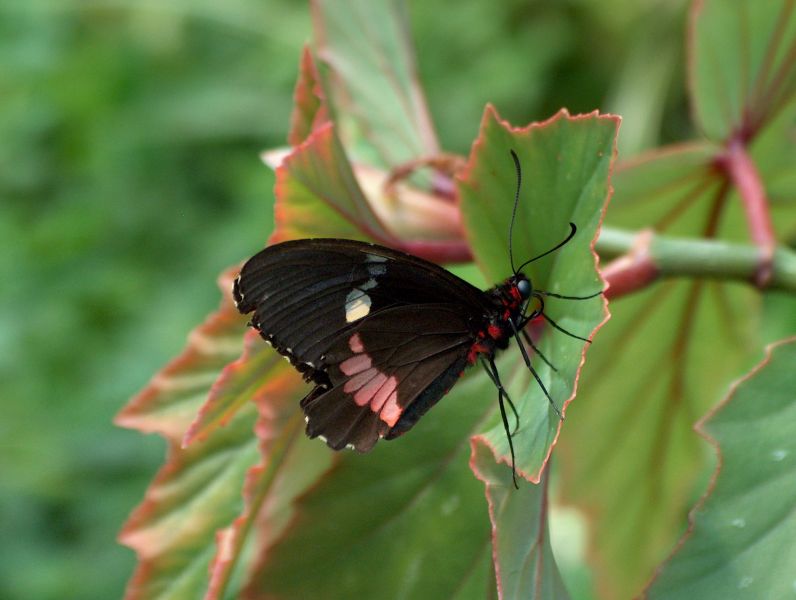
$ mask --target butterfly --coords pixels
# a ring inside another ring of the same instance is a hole
[[[234,282],[233,298],[241,314],[252,314],[250,324],[315,387],[299,402],[305,416],[307,436],[322,439],[330,448],[367,452],[382,438],[389,440],[403,435],[452,388],[466,368],[480,361],[497,389],[500,412],[509,443],[515,487],[513,435],[519,424],[518,414],[500,379],[494,356],[515,339],[527,366],[559,418],[563,417],[534,367],[525,345],[553,369],[524,327],[538,317],[569,336],[589,341],[562,328],[544,312],[544,298],[587,299],[600,295],[568,296],[537,289],[521,269],[560,248],[570,241],[578,229],[573,222],[564,241],[515,268],[511,242],[522,178],[519,158],[511,151],[518,179],[509,231],[509,255],[513,275],[485,292],[432,262],[377,244],[344,239],[301,239],[270,245],[247,261]],[[506,405],[512,410],[515,422],[513,432],[509,427]]]

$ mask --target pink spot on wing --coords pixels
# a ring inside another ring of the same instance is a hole
[[[397,401],[397,390],[391,393],[380,413],[380,419],[392,428],[400,417],[402,412],[402,410]]]
[[[371,410],[377,413],[381,410],[390,394],[396,389],[398,383],[395,376],[391,376],[384,383],[372,398],[370,405]]]
[[[354,400],[358,405],[363,406],[369,403],[377,392],[387,380],[387,376],[383,373],[377,372],[376,376],[365,385],[358,390],[354,395]]]
[[[342,389],[347,394],[351,394],[355,403],[363,407],[367,405],[388,426],[393,427],[400,418],[403,411],[398,402],[397,389],[398,381],[395,376],[388,376],[374,367],[372,359],[369,355],[364,353],[364,345],[358,332],[349,337],[348,344],[354,355],[339,364],[339,369],[342,374],[349,377]]]
[[[339,366],[341,372],[346,375],[350,376],[368,369],[372,366],[372,361],[369,355],[365,354],[356,354],[356,355],[343,361]]]
[[[349,394],[355,392],[361,388],[379,373],[376,368],[370,368],[360,373],[359,373],[348,380],[343,387],[344,392]]]
[[[360,333],[354,333],[349,340],[349,346],[353,353],[360,353],[364,351],[364,345],[359,334]]]

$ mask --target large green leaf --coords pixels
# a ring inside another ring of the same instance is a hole
[[[495,462],[494,457],[488,446],[474,438],[472,445],[471,466],[477,477],[485,483],[490,519],[493,524],[493,553],[497,583],[501,598],[565,599],[569,597],[553,557],[548,526],[548,477],[544,476],[539,484],[522,485],[519,490],[515,490],[506,476],[505,468]]]
[[[310,597],[335,598],[484,598],[485,591],[494,590],[494,578],[491,573],[490,527],[481,487],[468,468],[469,436],[482,428],[485,419],[494,418],[494,388],[484,374],[477,372],[467,375],[411,432],[394,442],[381,442],[366,456],[344,451],[334,469],[296,502],[296,516],[278,540],[269,539],[259,548],[247,597],[288,598]],[[510,470],[501,468],[505,483],[511,484]]]
[[[694,3],[690,36],[690,83],[696,120],[707,137],[716,141],[724,141],[735,133],[747,138],[756,132],[772,117],[794,100],[796,88],[796,2],[791,0],[702,0]]]
[[[286,427],[281,421],[291,417],[301,423],[296,402],[303,387],[297,374],[274,352],[266,349],[263,343],[251,335],[242,359],[234,361],[241,352],[245,321],[231,303],[231,272],[219,279],[224,296],[221,308],[191,334],[186,350],[159,373],[145,389],[117,417],[118,424],[146,431],[158,431],[170,441],[167,461],[147,491],[144,501],[133,513],[119,536],[122,542],[136,550],[140,562],[128,586],[127,598],[180,598],[201,596],[211,583],[207,566],[214,564],[211,590],[221,590],[227,585],[236,560],[251,529],[246,520],[260,507],[289,456],[281,448],[300,435],[300,427]],[[271,509],[284,510],[291,496],[313,482],[320,468],[326,468],[322,459],[291,469],[292,485],[281,487],[275,501],[271,495]],[[190,448],[181,448],[180,442],[197,412]],[[253,404],[240,401],[256,398],[261,414],[257,431],[263,441],[259,448],[255,434],[256,411]],[[218,539],[222,545],[221,558],[216,557],[216,535],[235,521],[235,526]],[[243,484],[247,480],[248,510],[240,516]],[[260,458],[264,464],[252,469]]]
[[[180,448],[180,440],[203,403],[212,384],[225,366],[241,353],[244,321],[232,304],[229,293],[232,278],[228,274],[219,281],[225,293],[221,308],[191,334],[186,350],[155,376],[149,386],[117,416],[117,423],[144,431],[158,431],[170,441],[168,460],[151,485],[143,502],[131,516],[120,535],[121,542],[137,550],[139,565],[128,587],[127,598],[179,598],[199,596],[208,584],[207,568],[214,551],[214,536],[217,529],[230,523],[239,510],[240,490],[246,472],[258,459],[256,440],[252,433],[256,415],[253,406],[239,412],[231,421],[202,444],[197,444],[186,450]]]
[[[330,71],[327,88],[346,146],[355,158],[382,167],[396,166],[417,158],[437,154],[439,148],[422,91],[418,83],[405,3],[400,0],[313,0],[313,12],[317,54]]]
[[[371,209],[357,182],[354,173],[337,136],[335,125],[328,121],[312,132],[308,138],[286,158],[277,169],[275,216],[276,229],[270,240],[274,243],[288,239],[311,237],[342,237],[352,239],[376,239],[386,242],[392,237],[383,227]]]
[[[516,265],[553,247],[567,235],[570,221],[577,225],[578,233],[564,248],[524,268],[536,288],[566,295],[589,295],[604,287],[596,271],[596,260],[592,247],[609,193],[608,180],[619,119],[595,114],[571,117],[564,110],[548,121],[520,129],[512,127],[500,120],[493,108],[487,107],[480,134],[460,182],[461,205],[467,232],[477,261],[490,281],[498,281],[511,274],[508,233],[517,176],[508,150],[516,150],[523,168],[525,180],[515,222],[513,248]],[[537,481],[562,424],[538,386],[533,382],[522,364],[514,398],[522,425],[514,438],[518,469],[533,481]],[[575,384],[584,356],[584,342],[542,326],[535,329],[539,348],[558,370],[554,371],[537,359],[534,366],[561,411],[575,394]],[[584,337],[590,336],[607,317],[604,298],[599,297],[586,301],[547,299],[545,313],[565,329]],[[509,450],[502,424],[497,424],[484,438],[501,460],[507,460]]]
[[[747,365],[759,343],[756,331],[759,305],[752,291],[740,285],[667,281],[611,303],[612,319],[597,339],[583,373],[580,400],[571,413],[561,439],[564,498],[582,508],[591,520],[591,548],[597,564],[597,583],[606,598],[629,597],[638,590],[677,539],[698,475],[705,465],[703,448],[692,430],[693,423],[715,402],[723,388]],[[715,235],[719,232],[730,238],[742,236],[745,228],[730,189],[712,169],[711,145],[695,142],[650,154],[619,167],[614,182],[616,191],[607,220],[628,227],[652,226],[676,235]],[[716,360],[716,349],[721,348],[721,361]]]
[[[792,597],[796,588],[796,546],[793,541],[796,537],[796,459],[796,337],[768,348],[766,359],[737,384],[725,402],[698,425],[698,429],[716,447],[720,462],[708,494],[691,515],[691,524],[682,544],[662,568],[648,591],[648,597],[669,599],[779,598]]]
[[[117,415],[116,424],[141,431],[159,433],[175,445],[179,445],[182,438],[206,400],[208,391],[226,365],[239,357],[243,349],[243,335],[246,330],[246,320],[234,307],[231,296],[232,282],[237,270],[229,269],[219,279],[218,284],[222,291],[222,306],[189,335],[188,344],[182,353],[154,376],[146,388],[134,397]]]

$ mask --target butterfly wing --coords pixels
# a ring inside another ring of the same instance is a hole
[[[310,437],[322,437],[330,447],[338,450],[347,446],[366,453],[382,437],[390,439],[407,432],[426,411],[438,401],[456,381],[467,364],[467,356],[473,337],[456,304],[426,305],[388,308],[363,319],[351,330],[338,338],[323,357],[329,382],[318,386],[301,403],[307,422],[307,432]]]
[[[245,264],[233,288],[236,305],[242,313],[252,313],[251,325],[317,387],[301,402],[308,420],[307,434],[324,438],[335,449],[349,445],[361,451],[369,450],[380,437],[393,438],[407,430],[447,391],[467,364],[466,355],[489,308],[489,299],[482,291],[431,262],[384,247],[350,240],[318,239],[285,242],[264,249]]]
[[[351,329],[362,318],[388,308],[430,303],[447,303],[460,305],[465,313],[480,315],[485,311],[483,292],[435,264],[382,246],[349,240],[327,239],[310,239],[285,242],[264,249],[247,262],[235,282],[234,297],[238,308],[243,314],[253,312],[251,324],[260,331],[261,335],[310,379],[320,383],[324,379],[317,374],[323,367],[321,357],[340,334]]]

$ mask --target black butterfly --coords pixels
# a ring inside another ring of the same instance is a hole
[[[535,289],[521,269],[528,264],[559,249],[575,236],[576,226],[570,222],[570,232],[561,243],[515,268],[510,244],[509,250],[513,276],[484,292],[437,265],[414,256],[379,245],[344,239],[306,239],[284,242],[265,248],[246,263],[234,283],[234,300],[241,314],[254,313],[249,324],[315,386],[300,403],[305,414],[307,436],[321,438],[333,449],[351,448],[366,453],[380,438],[393,439],[408,431],[456,382],[467,367],[480,360],[498,390],[499,404],[514,466],[514,453],[504,399],[513,411],[517,429],[518,415],[500,380],[494,360],[497,351],[507,348],[512,337],[516,339],[526,364],[560,418],[561,414],[535,370],[520,335],[540,359],[555,369],[534,344],[524,328],[533,318],[542,317],[553,327],[573,337],[588,341],[561,328],[544,313],[544,298],[589,299],[602,292],[585,297],[565,296]],[[511,151],[517,172],[517,188],[509,235],[511,239],[521,182],[519,158]]]

